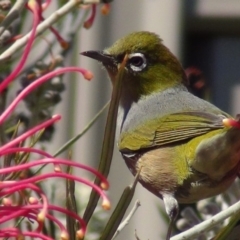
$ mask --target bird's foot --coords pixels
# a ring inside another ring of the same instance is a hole
[[[179,206],[177,200],[174,198],[172,194],[168,193],[161,193],[163,198],[164,203],[166,211],[170,219],[170,221],[167,233],[166,240],[170,240],[171,235],[173,227],[174,224],[179,212]]]

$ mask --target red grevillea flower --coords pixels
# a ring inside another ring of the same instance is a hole
[[[89,18],[90,19],[87,19],[84,23],[84,27],[87,29],[89,29],[92,25],[96,16],[96,4],[92,4],[91,6],[92,10],[91,8],[91,14]]]
[[[104,177],[95,170],[85,165],[64,159],[49,157],[49,158],[45,158],[18,165],[13,166],[0,169],[0,175],[5,174],[15,173],[30,169],[37,165],[53,164],[53,166],[66,165],[87,170],[101,179],[101,188],[87,180],[83,178],[71,175],[61,171],[59,167],[54,167],[50,173],[41,174],[23,179],[7,180],[1,181],[0,196],[2,200],[2,204],[0,207],[0,224],[6,223],[11,220],[21,217],[25,217],[38,223],[38,227],[34,230],[35,236],[44,239],[52,239],[50,238],[45,238],[42,232],[43,228],[43,222],[48,219],[55,223],[59,228],[61,232],[61,239],[68,239],[68,234],[66,229],[58,219],[51,214],[53,210],[70,216],[80,223],[81,228],[76,233],[79,239],[83,238],[86,228],[84,221],[76,214],[68,210],[58,206],[52,205],[43,191],[37,184],[42,181],[45,181],[51,178],[61,178],[73,180],[77,182],[83,183],[91,187],[99,193],[103,200],[102,205],[104,209],[109,209],[110,205],[109,201],[102,189],[108,189],[108,182]],[[5,230],[3,227],[0,231],[0,237],[12,237],[21,235],[24,236],[29,236],[30,232],[28,231],[19,232],[18,228],[11,227],[11,232],[8,226]],[[1,155],[5,155],[10,153],[29,152],[35,152],[46,156],[50,156],[50,155],[40,150],[29,148],[10,148],[2,151],[0,150]],[[30,190],[31,196],[27,196],[23,199],[22,204],[14,203],[10,199],[12,195],[18,193],[20,198],[23,197],[22,192],[24,190]],[[34,196],[37,195],[38,199]]]
[[[104,4],[103,5],[101,8],[101,13],[104,15],[108,15],[110,11],[110,4],[108,3]]]
[[[55,123],[61,119],[61,115],[55,115],[49,119],[33,127],[22,134],[12,139],[8,142],[0,146],[0,152],[1,162],[5,156],[16,156],[20,159],[23,156],[33,153],[41,155],[43,159],[33,159],[21,162],[12,161],[10,166],[0,165],[4,166],[0,170],[0,223],[1,227],[0,232],[0,238],[8,237],[12,237],[16,239],[23,239],[26,237],[48,240],[53,239],[45,235],[43,229],[44,223],[46,219],[54,223],[60,229],[60,239],[64,240],[69,239],[68,233],[66,228],[59,219],[54,216],[54,212],[58,212],[71,217],[77,221],[81,227],[76,232],[77,239],[83,239],[87,227],[81,217],[65,208],[54,205],[50,202],[46,194],[39,185],[40,182],[45,182],[53,178],[61,178],[70,180],[84,184],[94,189],[103,199],[102,205],[104,209],[109,209],[110,205],[109,201],[103,190],[108,189],[108,182],[101,174],[91,167],[65,159],[55,158],[50,154],[42,150],[22,145],[25,141],[36,133]],[[4,123],[9,116],[15,109],[21,100],[42,84],[55,76],[68,72],[79,72],[88,80],[92,79],[92,74],[88,71],[84,69],[76,67],[60,68],[45,75],[40,77],[21,91],[18,95],[0,115],[0,126],[4,127]],[[14,81],[21,71],[25,63],[30,51],[35,38],[36,28],[41,20],[40,9],[46,7],[50,1],[46,1],[46,6],[40,6],[40,1],[30,0],[28,3],[28,7],[33,14],[34,18],[32,32],[31,36],[20,60],[19,63],[9,76],[0,84],[0,93],[6,89],[12,81]],[[63,171],[61,166],[68,166],[88,171],[100,179],[101,183],[100,187],[81,177],[72,175]],[[14,224],[15,220],[22,218],[27,219],[31,223],[35,222],[33,230],[23,230]],[[39,173],[35,175],[27,176],[23,174],[43,165],[52,165],[52,170],[46,173]]]
[[[83,23],[84,28],[88,29],[92,26],[94,21],[96,17],[96,10],[97,6],[96,4],[92,4],[90,5],[91,9],[91,13],[89,17],[84,23],[84,25]],[[108,3],[104,4],[103,5],[101,8],[101,13],[104,15],[108,15],[110,11],[110,4]],[[84,8],[86,7],[84,6],[83,6]]]
[[[54,27],[50,26],[49,28],[50,30],[55,36],[57,40],[60,44],[63,47],[61,48],[67,49],[69,46],[67,42],[62,38],[60,34]],[[43,16],[42,17],[42,12],[50,5],[51,1],[52,0],[47,0],[46,2],[42,3],[41,4],[41,0],[37,0],[38,3],[40,7],[39,8],[37,12],[40,22],[41,21],[45,20]],[[33,12],[34,10],[33,8],[29,3],[26,7],[31,11]]]

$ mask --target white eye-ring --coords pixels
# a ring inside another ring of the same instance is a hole
[[[141,71],[147,66],[147,62],[145,57],[144,54],[140,53],[133,53],[128,55],[129,60],[128,61],[130,68],[134,71],[140,72]]]

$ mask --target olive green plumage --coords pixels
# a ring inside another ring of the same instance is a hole
[[[135,102],[139,97],[149,95],[155,92],[164,90],[165,89],[181,82],[187,82],[185,74],[178,61],[172,53],[162,44],[162,40],[154,34],[146,34],[146,32],[137,32],[129,35],[125,38],[119,40],[111,47],[105,50],[105,53],[107,53],[114,57],[117,61],[121,62],[125,54],[138,53],[142,53],[148,60],[147,71],[144,71],[139,74],[132,72],[126,75],[125,83],[125,91],[123,91],[123,100],[128,99],[128,97],[132,97]],[[158,79],[161,81],[152,81],[152,79]],[[111,72],[113,70],[112,68],[108,69],[107,70]]]
[[[119,40],[112,46],[102,52],[91,51],[82,53],[101,62],[108,72],[110,79],[114,83],[120,65],[125,55],[129,55],[125,67],[125,74],[120,102],[122,113],[118,119],[121,127],[118,142],[118,147],[129,168],[134,175],[140,170],[139,180],[143,186],[156,195],[164,200],[165,208],[172,222],[178,213],[178,203],[190,203],[198,200],[216,195],[226,190],[234,180],[239,172],[240,158],[240,130],[235,128],[225,126],[222,120],[231,117],[213,105],[191,94],[186,88],[187,80],[185,73],[175,56],[162,44],[162,40],[155,33],[143,32],[135,32]],[[167,238],[167,240],[170,236],[171,225]]]

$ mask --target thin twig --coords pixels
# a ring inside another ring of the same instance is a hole
[[[24,6],[27,2],[29,0],[17,0],[14,5],[9,12],[2,22],[1,21],[0,28],[0,37],[2,34],[11,23],[20,16],[20,12],[21,12]]]
[[[134,195],[137,182],[138,182],[141,169],[142,168],[140,168],[135,177],[133,183],[125,188],[112,214],[105,227],[99,240],[101,240],[112,239],[112,238],[117,230],[125,214],[128,207],[131,202]]]
[[[122,223],[120,224],[113,237],[112,240],[115,239],[122,229],[129,224],[130,220],[131,219],[138,208],[140,206],[141,206],[140,202],[141,201],[137,200],[134,205],[132,209],[128,215]]]
[[[135,228],[135,235],[134,233],[136,240],[140,240],[140,239],[137,234],[137,230]]]
[[[98,119],[106,109],[109,105],[110,101],[108,101],[102,108],[93,118],[84,128],[81,132],[71,139],[64,144],[54,155],[54,157],[58,156],[60,154],[70,147],[71,146],[89,130],[92,126]]]
[[[77,18],[73,21],[71,22],[70,26],[66,24],[65,21],[63,26],[62,29],[66,29],[67,30],[67,34],[66,32],[64,39],[68,42],[69,46],[67,49],[63,49],[61,48],[57,54],[54,55],[60,55],[63,57],[65,57],[71,52],[73,44],[75,40],[75,38],[79,35],[77,34],[76,34],[82,26],[86,18],[89,13],[90,9],[86,9],[83,14],[78,14]],[[56,42],[56,40],[54,37],[51,41],[50,39],[48,46],[39,53],[39,56],[38,56],[36,61],[31,63],[22,70],[22,74],[23,72],[27,72],[34,67],[36,62],[41,61],[43,61],[48,57],[49,51],[50,48],[51,50]],[[68,14],[67,17],[70,17]]]
[[[58,21],[61,17],[65,15],[82,2],[81,0],[70,0],[64,5],[53,13],[41,23],[38,26],[36,30],[36,36],[40,35],[43,32],[47,29],[53,24]],[[4,52],[0,55],[0,61],[4,60],[11,57],[14,53],[26,44],[30,36],[31,32],[30,32],[18,40]]]
[[[239,201],[227,209],[221,212],[199,224],[186,231],[171,238],[171,240],[177,240],[188,239],[192,239],[200,234],[205,232],[211,229],[215,226],[223,221],[227,218],[236,214],[239,214],[240,210],[240,201]]]

